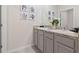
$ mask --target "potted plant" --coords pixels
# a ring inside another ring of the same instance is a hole
[[[53,19],[53,21],[51,23],[54,29],[55,28],[56,29],[59,23],[59,20],[57,19]]]

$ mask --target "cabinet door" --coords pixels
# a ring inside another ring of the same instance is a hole
[[[44,37],[44,52],[47,53],[53,53],[53,39],[51,39]]]
[[[38,30],[34,29],[34,39],[33,37],[34,41],[34,45],[37,46],[37,38],[38,34],[37,36],[37,31]]]
[[[74,49],[72,49],[61,44],[57,43],[56,43],[55,47],[55,51],[53,52],[58,53],[74,53]]]
[[[39,29],[38,34],[38,47],[41,51],[42,53],[43,51],[43,31],[40,31]]]

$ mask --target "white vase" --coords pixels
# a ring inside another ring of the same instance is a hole
[[[57,26],[55,25],[54,24],[53,29],[57,29]]]

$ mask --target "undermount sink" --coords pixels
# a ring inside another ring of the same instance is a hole
[[[51,29],[51,27],[50,26],[46,26],[42,25],[38,27],[46,29]]]
[[[55,30],[59,29],[60,30],[62,28],[58,28],[56,29],[50,26],[46,26],[42,25],[38,27],[41,27],[39,28],[47,29],[51,29]]]

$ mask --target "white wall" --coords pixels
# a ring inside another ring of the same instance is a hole
[[[43,5],[39,6],[40,5],[34,6],[35,10],[35,15],[36,15],[34,20],[30,21],[31,20],[23,20],[22,15],[21,17],[21,13],[20,6],[19,5],[15,6],[17,5],[14,6],[13,5],[9,6],[5,6],[3,9],[3,14],[2,12],[3,16],[2,14],[3,18],[2,16],[4,22],[2,22],[6,25],[2,27],[6,29],[2,30],[7,32],[3,32],[3,36],[2,41],[5,41],[3,43],[3,47],[5,47],[4,50],[7,48],[8,52],[9,51],[22,47],[30,45],[32,45],[33,37],[32,33],[33,35],[33,25],[35,25],[46,24],[46,26],[48,22],[47,11],[50,9],[55,9],[56,11],[55,6],[51,7],[53,6],[44,6],[46,5],[42,6]],[[7,37],[4,37],[4,33],[5,35]],[[5,10],[5,14],[4,16],[4,12]],[[8,31],[5,30],[7,29]],[[7,42],[6,44],[4,43]],[[6,26],[7,28],[5,28]]]
[[[59,5],[58,7],[57,5],[58,11],[58,18],[60,14],[60,13],[61,10],[65,10],[73,8],[74,10],[74,14],[73,19],[74,17],[73,23],[73,27],[79,27],[79,5]]]
[[[48,11],[54,11],[55,13],[55,17],[57,17],[57,10],[56,5],[49,5],[51,6],[47,5],[49,6],[42,6],[42,19],[43,25],[49,25],[48,15]]]
[[[21,16],[20,6],[8,6],[8,50],[16,49],[17,48],[30,45],[32,44],[32,34],[33,30],[32,32],[33,26],[33,24],[39,24],[37,25],[41,24],[41,18],[40,20],[41,16],[40,13],[40,9],[41,7],[38,8],[36,5],[35,9],[36,7],[36,12],[39,12],[37,13],[39,14],[36,13],[36,19],[32,20],[33,21],[27,20],[23,20],[23,18]]]

